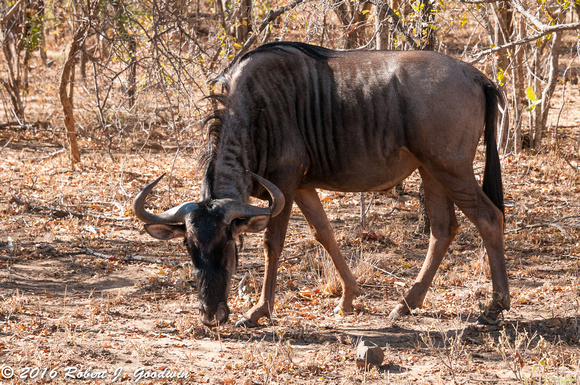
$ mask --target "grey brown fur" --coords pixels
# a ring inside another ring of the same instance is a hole
[[[387,191],[418,169],[424,181],[427,208],[431,223],[431,237],[426,259],[413,287],[390,315],[398,317],[421,305],[436,271],[458,229],[454,204],[477,226],[489,255],[494,295],[484,314],[484,320],[493,321],[509,306],[509,290],[503,250],[503,195],[495,135],[498,104],[502,99],[494,83],[472,66],[444,55],[431,52],[349,51],[339,52],[299,43],[271,43],[248,53],[232,68],[227,81],[228,93],[221,122],[213,128],[219,135],[208,161],[202,185],[203,199],[176,223],[162,219],[152,222],[142,207],[146,192],[136,207],[151,234],[161,239],[184,236],[198,272],[198,279],[209,284],[206,290],[200,290],[200,318],[209,326],[225,322],[229,313],[226,302],[231,277],[235,268],[235,238],[239,233],[260,231],[265,228],[266,271],[260,301],[237,323],[249,326],[256,325],[259,318],[269,315],[273,307],[277,267],[293,202],[302,210],[315,238],[326,248],[340,274],[343,292],[338,308],[346,312],[352,311],[352,302],[358,291],[356,281],[337,246],[331,227],[316,193],[316,188],[340,191]],[[226,211],[237,204],[246,208],[250,195],[272,200],[271,212],[233,218]],[[485,130],[486,168],[482,189],[477,184],[472,167],[477,145]],[[266,179],[259,179],[248,170]]]

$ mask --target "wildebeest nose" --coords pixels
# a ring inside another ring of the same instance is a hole
[[[220,324],[224,324],[228,320],[229,314],[229,308],[225,302],[220,302],[215,310],[208,309],[206,306],[200,305],[200,318],[203,324],[209,327],[214,327]]]
[[[228,318],[229,314],[229,310],[226,303],[220,303],[216,312],[215,317],[218,323],[222,324],[226,322]]]

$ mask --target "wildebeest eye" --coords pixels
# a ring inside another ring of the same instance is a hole
[[[196,259],[199,257],[200,251],[196,244],[191,240],[190,240],[186,238],[184,240],[184,244],[190,255],[191,256],[194,263],[195,264]]]

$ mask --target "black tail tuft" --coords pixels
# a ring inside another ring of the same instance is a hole
[[[503,100],[499,91],[492,83],[483,84],[486,101],[485,114],[485,126],[484,139],[486,147],[486,158],[484,176],[482,186],[483,191],[498,208],[504,213],[503,189],[502,182],[500,162],[496,140],[496,129],[498,113],[498,103]]]

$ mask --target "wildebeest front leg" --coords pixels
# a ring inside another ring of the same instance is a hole
[[[253,327],[258,326],[258,320],[262,317],[270,315],[275,303],[275,294],[278,265],[292,208],[292,201],[287,197],[285,206],[282,212],[271,220],[264,234],[264,246],[266,257],[264,279],[261,296],[257,304],[244,314],[243,318],[236,322],[236,326]]]
[[[353,301],[358,292],[356,281],[341,252],[336,242],[333,231],[316,191],[313,189],[298,190],[295,199],[296,202],[306,219],[309,225],[311,231],[316,240],[320,242],[329,254],[339,275],[342,287],[342,296],[335,312],[341,311],[349,313],[353,311]]]
[[[426,294],[440,264],[458,230],[458,225],[455,214],[454,204],[440,184],[429,176],[424,170],[420,168],[421,175],[423,179],[424,185],[426,204],[431,226],[431,232],[429,246],[426,258],[413,286],[404,298],[390,314],[391,319],[407,314],[413,309],[422,306]]]

